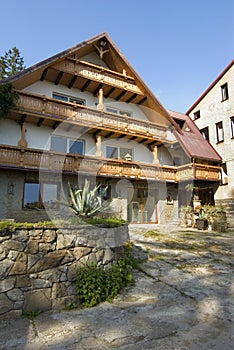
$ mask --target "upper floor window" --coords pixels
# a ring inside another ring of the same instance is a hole
[[[196,120],[200,118],[200,110],[196,112],[193,114],[193,119]]]
[[[73,97],[65,95],[58,93],[56,93],[56,92],[52,94],[52,96],[55,100],[56,99],[69,102],[75,103],[81,105],[85,105],[85,101],[86,100],[75,97]]]
[[[222,85],[221,88],[221,101],[224,101],[228,99],[229,98],[228,91],[228,84],[226,83]]]
[[[68,139],[64,137],[52,135],[51,138],[51,146],[50,148],[52,151],[64,153],[77,154],[83,155],[84,153],[84,141],[82,140],[74,140]]]
[[[231,130],[231,138],[234,138],[234,116],[230,118]]]
[[[200,132],[204,138],[205,140],[209,141],[209,129],[210,128],[206,127],[202,129],[201,128]]]
[[[108,158],[112,158],[117,159],[119,158],[127,160],[132,160],[133,158],[133,150],[129,148],[122,148],[110,146],[107,146],[106,149],[106,157]]]
[[[217,143],[224,141],[224,134],[223,125],[222,121],[217,123],[216,124],[216,135]]]
[[[106,111],[112,113],[123,115],[125,115],[131,117],[132,115],[132,113],[127,111],[121,110],[116,108],[110,107],[106,107]]]

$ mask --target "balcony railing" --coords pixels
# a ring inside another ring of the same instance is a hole
[[[61,122],[66,121],[79,125],[113,131],[118,133],[131,134],[136,136],[166,140],[167,127],[146,121],[136,119],[126,116],[119,115],[99,110],[95,108],[87,107],[64,101],[56,100],[45,96],[22,92],[23,91],[17,91],[19,98],[16,109],[23,113],[36,115],[41,118],[53,119]]]
[[[82,156],[71,154],[64,154],[47,151],[32,149],[21,149],[17,147],[5,145],[0,145],[0,166],[4,167],[43,171],[55,171],[60,172],[94,174],[98,176],[121,177],[162,181],[169,181],[174,182],[192,179],[198,179],[214,181],[219,181],[219,167],[200,164],[190,164],[180,167],[156,165],[136,162],[130,162],[123,160],[101,158],[97,158],[90,156]]]

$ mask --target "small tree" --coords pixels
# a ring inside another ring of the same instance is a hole
[[[24,62],[23,58],[20,55],[20,54],[19,50],[15,47],[14,47],[6,52],[5,51],[5,55],[0,57],[0,80],[3,80],[9,77],[14,75],[19,72],[25,69]]]
[[[0,85],[0,117],[3,117],[8,114],[12,106],[17,102],[18,98],[19,98],[17,93],[14,90],[12,86],[12,84],[8,83],[9,84]]]

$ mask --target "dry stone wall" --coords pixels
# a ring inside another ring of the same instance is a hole
[[[61,309],[71,303],[77,302],[75,292],[75,282],[78,267],[94,262],[100,266],[107,267],[121,255],[123,251],[124,242],[129,241],[128,229],[127,225],[121,227],[111,228],[105,228],[89,225],[74,227],[65,229],[61,228],[43,228],[45,227],[30,229],[22,228],[13,232],[6,230],[0,232],[0,315],[12,313],[21,314],[23,310],[24,312],[39,311],[44,311],[52,309]]]

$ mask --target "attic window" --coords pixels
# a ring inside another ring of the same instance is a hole
[[[185,123],[185,121],[180,119],[174,118],[173,118],[177,125],[182,129]]]
[[[198,110],[198,111],[194,113],[193,118],[194,116],[194,120],[196,120],[200,118],[200,110]]]

